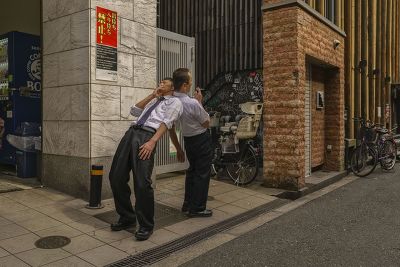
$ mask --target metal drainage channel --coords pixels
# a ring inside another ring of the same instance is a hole
[[[161,260],[178,251],[195,244],[203,240],[251,219],[269,211],[279,207],[291,201],[283,199],[278,199],[266,204],[265,204],[241,214],[220,222],[216,224],[184,236],[180,238],[159,246],[129,257],[106,266],[109,267],[123,267],[127,266],[132,267],[147,266]]]

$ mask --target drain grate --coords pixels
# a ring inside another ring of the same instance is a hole
[[[203,240],[251,219],[269,211],[279,207],[289,202],[289,200],[279,199],[260,206],[256,208],[223,221],[216,224],[187,235],[180,238],[159,246],[129,257],[108,265],[110,267],[121,267],[130,266],[132,267],[147,266],[163,259],[167,257],[173,253],[195,244]]]
[[[71,241],[68,237],[60,236],[49,236],[40,239],[35,242],[35,246],[38,248],[45,249],[55,249],[63,247],[69,244]]]

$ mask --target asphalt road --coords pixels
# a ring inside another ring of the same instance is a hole
[[[400,266],[400,167],[398,163],[394,171],[385,173],[379,168],[367,178],[361,178],[302,206],[274,220],[191,261],[183,266]]]

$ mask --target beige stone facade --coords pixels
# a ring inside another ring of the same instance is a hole
[[[90,170],[92,164],[102,164],[105,170],[103,192],[104,197],[110,196],[110,188],[108,184],[108,173],[113,155],[120,140],[131,123],[130,107],[140,99],[149,94],[156,85],[156,1],[130,0],[43,0],[43,146],[43,170],[42,179],[44,184],[75,196],[87,198],[89,192]],[[118,12],[118,82],[113,82],[96,80],[96,5]]]

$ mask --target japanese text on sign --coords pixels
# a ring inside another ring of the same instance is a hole
[[[97,21],[96,25],[97,31],[97,36],[96,40],[97,44],[111,46],[117,48],[117,36],[118,26],[117,13],[113,11],[99,7],[96,7],[96,17]]]
[[[96,79],[101,80],[113,81],[116,82],[118,78],[118,54],[117,47],[118,25],[118,20],[117,13],[113,11],[99,7],[96,7],[96,75]]]

